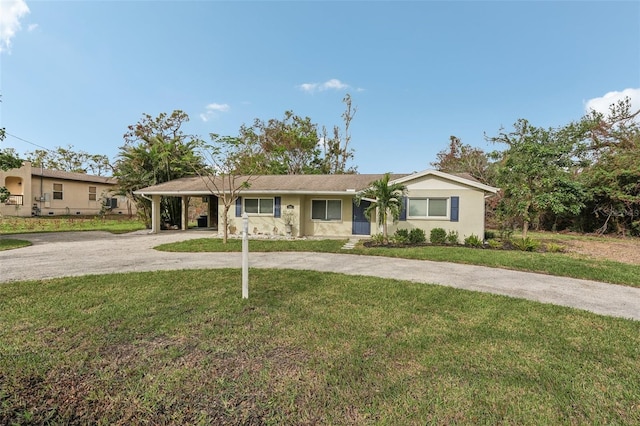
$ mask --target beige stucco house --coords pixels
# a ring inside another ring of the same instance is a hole
[[[365,217],[364,210],[369,204],[365,200],[358,206],[354,204],[356,194],[367,187],[374,181],[382,178],[384,174],[351,174],[347,175],[265,175],[249,177],[249,187],[241,190],[228,215],[231,234],[240,232],[242,215],[246,212],[249,218],[249,234],[284,235],[286,231],[286,219],[292,222],[292,236],[318,236],[335,237],[357,235],[373,235],[381,232],[374,217],[370,219]],[[461,239],[473,234],[483,238],[485,218],[485,198],[496,193],[499,189],[480,183],[469,176],[449,174],[433,170],[427,170],[420,173],[391,175],[391,182],[402,182],[407,188],[403,211],[397,224],[389,223],[390,234],[399,228],[422,228],[428,236],[432,229],[437,227],[458,232]],[[202,220],[207,227],[217,229],[223,222],[224,206],[215,189],[207,180],[199,177],[187,177],[141,189],[134,193],[152,198],[152,232],[160,232],[160,197],[181,197],[183,208],[182,230],[187,228],[187,209],[189,197],[199,197],[208,202],[208,215]],[[223,188],[223,184],[219,181],[216,187]]]
[[[22,167],[5,171],[0,171],[0,186],[5,186],[11,194],[8,200],[0,204],[0,214],[8,216],[23,216],[95,215],[102,213],[128,215],[135,213],[135,207],[126,197],[113,194],[118,183],[114,178],[44,169],[32,166],[30,162],[24,162]]]

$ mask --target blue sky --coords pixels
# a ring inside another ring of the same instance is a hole
[[[640,109],[640,2],[592,1],[449,1],[256,2],[186,1],[42,1],[0,0],[0,124],[9,135],[0,147],[13,147],[20,153],[41,148],[67,147],[116,158],[123,143],[122,135],[146,113],[154,115],[180,108],[191,117],[184,131],[208,139],[208,134],[237,135],[240,125],[259,119],[281,118],[287,109],[329,129],[342,124],[343,96],[349,92],[357,109],[351,128],[354,164],[360,173],[409,172],[430,168],[437,152],[447,148],[450,134],[460,137],[463,142],[489,150],[503,147],[487,145],[483,135],[496,136],[502,125],[507,129],[521,117],[540,127],[556,127],[578,119],[591,107],[598,109],[627,94]]]

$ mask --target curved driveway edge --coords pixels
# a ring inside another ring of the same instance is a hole
[[[581,309],[604,315],[640,320],[640,288],[629,287],[598,282],[478,266],[429,261],[387,258],[382,262],[380,257],[348,254],[332,254],[297,252],[264,253],[252,251],[249,258],[250,268],[269,268],[311,270],[378,277],[449,286],[464,289],[498,294]],[[148,234],[146,230],[133,233],[116,235],[104,232],[73,232],[11,235],[2,237],[30,240],[33,246],[12,250],[0,251],[0,282],[6,282],[94,274],[163,270],[232,268],[241,266],[241,253],[181,253],[156,251],[152,248],[160,244],[217,235],[209,231],[166,231],[159,234]]]

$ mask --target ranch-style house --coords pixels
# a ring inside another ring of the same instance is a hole
[[[358,206],[354,202],[357,193],[385,175],[382,174],[345,174],[341,175],[262,175],[236,179],[236,183],[248,180],[248,187],[241,190],[228,215],[229,231],[233,234],[241,231],[241,217],[246,212],[249,218],[249,234],[284,235],[289,224],[293,237],[342,237],[354,235],[370,236],[380,232],[375,217],[368,218],[363,214],[370,201],[363,200]],[[457,232],[461,239],[473,234],[483,239],[485,219],[485,198],[494,195],[499,189],[481,183],[466,174],[450,174],[433,170],[426,170],[411,174],[392,174],[390,182],[398,182],[407,186],[407,195],[403,200],[403,207],[400,219],[397,223],[389,223],[389,232],[393,233],[397,229],[422,228],[428,236],[433,227]],[[198,219],[199,225],[216,230],[223,225],[224,205],[218,195],[225,187],[219,176],[215,186],[205,177],[187,177],[144,188],[134,192],[152,200],[152,232],[156,233],[162,230],[160,206],[161,197],[181,197],[183,209],[181,229],[187,229],[189,198],[197,197],[206,202],[205,214]]]

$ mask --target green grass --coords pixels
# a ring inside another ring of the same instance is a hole
[[[85,231],[105,231],[115,233],[125,233],[146,228],[141,221],[117,216],[113,217],[83,217],[69,216],[47,217],[13,217],[5,216],[0,218],[0,234],[18,234],[23,233],[46,232]]]
[[[640,424],[640,322],[599,316],[587,312],[506,297],[407,282],[302,271],[274,270],[250,270],[250,298],[242,301],[240,271],[230,269],[102,275],[0,285],[0,424],[365,424]]]
[[[314,251],[381,256],[422,260],[442,261],[469,264],[571,277],[640,287],[640,266],[611,261],[586,258],[578,258],[560,253],[545,253],[467,248],[469,247],[433,246],[405,247],[401,248],[377,247],[366,248],[359,244],[352,250],[340,250],[346,240],[250,240],[250,251]],[[218,238],[204,238],[157,246],[158,250],[188,252],[241,251],[241,240],[230,240],[226,245]]]
[[[328,240],[330,239],[318,240],[313,239],[305,240],[272,240],[250,239],[250,246],[252,251],[263,252],[283,252],[298,251],[325,252],[336,253],[341,251],[341,248],[348,240]],[[242,250],[242,239],[229,239],[225,245],[222,239],[218,238],[203,238],[173,243],[159,245],[155,247],[157,250],[175,252],[237,252]]]
[[[24,240],[10,239],[6,239],[0,238],[0,251],[14,249],[24,247],[31,245],[31,242]]]
[[[426,246],[410,248],[368,248],[360,247],[353,251],[354,254],[363,254],[414,259],[440,261],[478,265],[577,278],[640,287],[640,265],[635,265],[605,260],[586,258],[579,258],[560,253],[543,253],[501,250],[477,249],[461,247]]]

